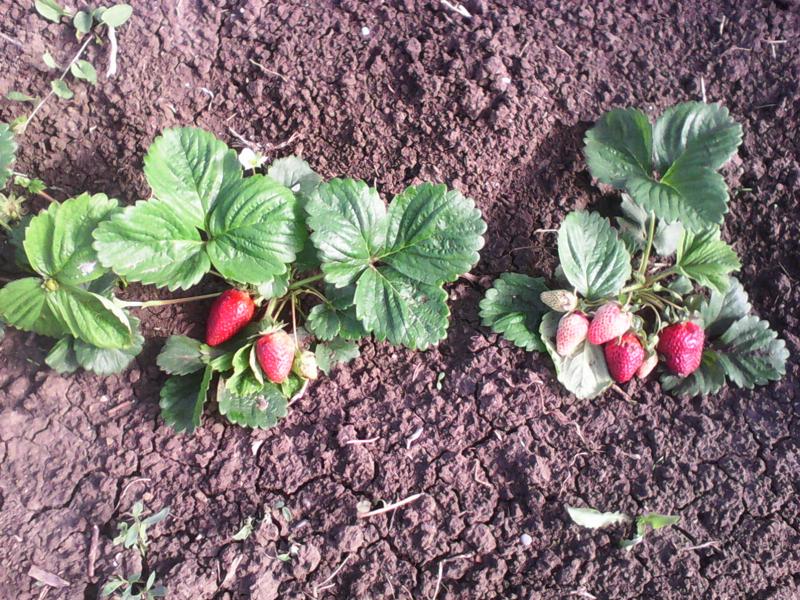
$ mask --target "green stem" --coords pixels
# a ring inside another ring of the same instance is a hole
[[[288,289],[292,291],[304,286],[307,284],[315,282],[321,280],[324,276],[322,273],[315,275],[302,279],[291,284]]]
[[[310,288],[302,288],[295,291],[299,294],[308,294],[312,295],[316,297],[327,304],[330,304],[330,301],[322,294],[318,290],[308,287]]]
[[[123,306],[130,307],[135,307],[146,308],[173,305],[209,299],[219,296],[222,292],[217,292],[208,294],[189,297],[165,300],[156,300],[140,302],[123,302]]]
[[[650,212],[648,218],[648,235],[638,271],[643,278],[645,275],[649,261],[654,239],[656,219],[654,213]]]

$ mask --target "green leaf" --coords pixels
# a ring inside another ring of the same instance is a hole
[[[316,344],[315,355],[319,369],[327,375],[339,364],[346,363],[358,357],[360,353],[357,343],[338,337],[329,342]]]
[[[312,334],[317,338],[321,340],[330,340],[337,336],[341,328],[341,324],[338,311],[331,303],[322,303],[313,307],[305,321],[305,325]]]
[[[637,517],[637,527],[640,525],[647,527],[648,526],[654,530],[658,530],[668,526],[674,525],[680,522],[680,515],[666,515],[655,513],[648,513]]]
[[[558,251],[561,265],[570,284],[582,295],[591,300],[604,298],[618,293],[631,276],[631,260],[630,255],[607,220],[593,212],[573,212],[566,217],[559,230],[558,239]]]
[[[480,314],[483,324],[516,345],[530,351],[545,351],[545,346],[541,339],[539,329],[542,316],[548,309],[540,301],[540,294],[548,289],[543,278],[533,278],[522,274],[504,273],[494,283],[480,303]]]
[[[43,276],[53,278],[63,284],[77,285],[89,282],[102,276],[105,271],[100,264],[95,250],[92,245],[92,234],[99,224],[109,218],[117,209],[117,201],[102,194],[91,195],[83,194],[60,203],[51,203],[47,209],[32,219],[26,231],[23,245],[28,259],[33,269]]]
[[[713,289],[709,300],[701,306],[700,313],[703,319],[705,333],[707,340],[714,340],[723,334],[736,321],[748,315],[752,308],[746,292],[740,282],[735,277],[730,277],[726,292],[722,294]]]
[[[259,295],[266,299],[277,298],[283,297],[288,291],[290,274],[289,269],[281,275],[277,275],[268,281],[261,283],[256,286],[258,294]]]
[[[306,234],[304,225],[299,218],[296,200],[289,190],[266,177],[257,175],[229,184],[214,205],[208,217],[208,231],[210,239],[207,245],[207,251],[215,267],[224,277],[243,283],[257,284],[268,281],[286,272],[288,263],[293,262],[297,252],[302,249]]]
[[[731,325],[715,345],[719,354],[719,360],[728,378],[739,387],[751,389],[755,386],[778,380],[786,374],[785,364],[788,359],[789,354],[784,341],[777,338],[777,333],[770,329],[768,322],[751,315],[740,319]]]
[[[61,286],[56,291],[47,291],[45,300],[49,309],[65,330],[75,337],[99,348],[129,348],[133,342],[132,326],[126,313],[111,300],[76,287],[68,286]]]
[[[311,238],[318,251],[326,281],[341,287],[354,282],[369,265],[382,247],[386,236],[385,218],[386,209],[376,190],[367,186],[365,182],[346,179],[335,179],[320,185],[305,206],[309,216],[307,222],[313,232]]]
[[[68,100],[74,97],[74,94],[65,81],[61,79],[57,79],[50,82],[53,93],[60,98]]]
[[[322,181],[322,177],[313,171],[307,162],[296,156],[289,156],[274,161],[270,166],[267,173],[269,177],[273,179],[293,192],[307,198],[311,197],[319,185]]]
[[[46,19],[56,23],[59,23],[62,16],[66,15],[68,13],[54,0],[35,0],[34,5],[37,12]]]
[[[616,109],[605,114],[592,129],[588,131],[585,137],[585,155],[589,169],[593,177],[604,183],[620,188],[624,187],[630,175],[650,176],[653,168],[652,161],[652,127],[646,115],[637,109]]]
[[[740,269],[741,265],[735,252],[728,244],[721,240],[719,228],[712,228],[698,233],[684,231],[678,248],[675,267],[677,272],[695,281],[701,285],[711,287],[721,293],[726,292],[729,282],[729,274],[733,271]]]
[[[731,118],[727,109],[718,103],[708,104],[701,102],[685,102],[667,109],[657,120],[653,130],[653,147],[656,171],[665,172],[671,167],[682,169],[696,166],[717,170],[735,154],[742,140],[742,127]]]
[[[700,167],[688,167],[671,170],[658,181],[642,176],[629,178],[626,187],[636,202],[645,209],[654,212],[657,217],[669,221],[680,221],[685,227],[694,231],[699,231],[714,225],[720,225],[727,210],[728,189],[723,177],[712,170]]]
[[[30,193],[35,195],[47,189],[47,187],[41,179],[35,178],[32,179],[21,175],[14,175],[14,184],[26,189]]]
[[[97,83],[97,74],[95,69],[92,64],[85,60],[81,59],[71,65],[70,70],[74,77],[88,82],[93,85]]]
[[[49,51],[45,51],[42,56],[42,60],[45,65],[49,69],[56,69],[60,67]]]
[[[93,19],[90,13],[81,10],[81,11],[76,12],[73,18],[73,25],[78,35],[79,39],[91,30],[93,23]]]
[[[393,344],[401,344],[409,348],[424,350],[445,338],[447,334],[449,311],[446,301],[447,295],[441,286],[429,285],[416,281],[389,267],[367,269],[358,280],[355,299],[357,317],[363,322],[365,329],[373,334],[379,341],[388,340]]]
[[[198,371],[204,367],[208,356],[205,344],[197,340],[181,335],[175,335],[168,338],[163,348],[157,358],[157,363],[161,370],[173,375],[187,375]]]
[[[4,286],[0,291],[0,318],[10,325],[24,331],[30,331],[46,336],[60,338],[69,332],[52,311],[47,301],[47,293],[43,287],[43,281],[38,278],[30,277],[13,281]]]
[[[141,201],[125,209],[100,225],[94,233],[95,245],[100,262],[129,280],[166,287],[171,290],[188,288],[196,284],[209,269],[211,264],[198,230],[162,201],[154,199],[147,201]]]
[[[631,519],[629,516],[620,512],[601,512],[596,509],[566,506],[566,509],[572,521],[580,526],[592,529],[596,529],[627,522]]]
[[[139,331],[139,320],[134,317],[129,317],[133,334],[131,344],[123,348],[99,348],[78,339],[74,340],[74,348],[77,361],[83,368],[102,376],[106,376],[124,371],[141,351],[145,340]]]
[[[411,186],[393,200],[388,211],[385,249],[380,252],[378,259],[410,278],[432,285],[453,281],[460,275],[470,270],[479,260],[478,250],[484,245],[482,234],[486,231],[486,225],[473,202],[455,190],[448,190],[446,186],[424,183],[417,186]]]
[[[110,27],[117,28],[123,25],[131,17],[133,10],[131,6],[127,4],[117,4],[107,9],[102,13],[101,20],[102,22]]]
[[[142,520],[142,524],[146,527],[151,527],[157,524],[165,519],[169,516],[171,508],[168,506]],[[155,572],[151,572],[151,574],[148,580],[148,586],[152,586],[152,582],[154,581],[155,577]]]
[[[546,349],[554,363],[558,380],[579,399],[586,399],[598,396],[611,386],[613,382],[608,372],[603,352],[602,346],[594,345],[584,342],[570,355],[562,358],[557,352],[555,346],[555,339],[558,323],[562,315],[555,312],[549,312],[543,317],[540,329],[540,333]]]
[[[33,103],[38,102],[36,98],[24,93],[12,90],[6,93],[6,98],[11,101],[24,102],[29,102]],[[0,124],[0,130],[9,128],[7,124]]]
[[[244,374],[234,376],[226,380],[221,378],[219,383],[217,396],[220,414],[224,415],[233,423],[256,428],[267,428],[275,426],[280,419],[286,416],[287,412],[288,402],[278,386],[270,382],[261,385],[249,371]]]
[[[685,397],[705,396],[717,393],[725,384],[725,372],[720,362],[719,355],[712,350],[706,349],[703,353],[700,367],[687,377],[681,377],[665,373],[660,379],[663,389],[678,396]]]
[[[77,360],[73,345],[74,339],[70,336],[65,336],[57,341],[45,358],[45,363],[51,368],[61,374],[70,374],[77,370],[80,366]]]
[[[11,129],[8,124],[4,123],[0,125],[0,188],[4,187],[6,182],[11,175],[11,171],[9,167],[15,162],[16,156],[16,152],[18,147]]]
[[[159,403],[163,420],[178,433],[183,432],[191,433],[200,426],[203,407],[206,400],[210,381],[213,371],[209,366],[205,370],[188,375],[175,375],[168,378],[161,390]]]
[[[127,581],[120,579],[116,579],[108,582],[104,585],[101,591],[101,596],[104,597],[108,596],[115,592],[119,588],[127,584]]]
[[[241,172],[236,153],[210,133],[196,128],[167,129],[150,146],[144,160],[144,172],[155,196],[171,208],[185,228],[204,228],[206,213],[210,210],[224,186],[241,178]]]

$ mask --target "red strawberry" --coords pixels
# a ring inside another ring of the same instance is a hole
[[[607,366],[612,378],[619,383],[627,383],[634,375],[643,363],[645,356],[645,352],[638,338],[634,335],[630,333],[626,333],[619,338],[611,341],[605,345],[604,350]]]
[[[591,344],[600,345],[621,336],[629,330],[631,326],[631,313],[623,312],[619,304],[613,302],[609,302],[600,307],[596,312],[588,331],[587,338]]]
[[[230,339],[250,322],[255,312],[255,304],[246,292],[235,289],[229,289],[218,296],[212,305],[208,316],[206,332],[206,343],[210,346],[216,346]]]
[[[256,355],[259,363],[267,378],[274,383],[283,383],[291,372],[295,356],[295,343],[291,336],[281,329],[260,337],[256,343]]]
[[[684,377],[692,373],[700,366],[705,338],[703,328],[691,321],[669,325],[661,332],[657,349],[665,358],[668,369],[678,375]]]
[[[652,353],[644,361],[637,371],[636,376],[641,379],[646,378],[653,370],[657,364],[658,360],[658,357],[656,353]]]
[[[556,335],[556,346],[558,354],[562,356],[568,356],[585,340],[587,332],[589,328],[589,320],[582,312],[573,312],[565,315],[560,319]]]

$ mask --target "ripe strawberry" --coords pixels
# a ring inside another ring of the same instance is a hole
[[[256,343],[256,355],[259,363],[266,377],[273,383],[283,383],[291,372],[295,356],[295,343],[291,336],[281,329],[260,337]]]
[[[608,302],[599,308],[596,312],[588,331],[587,338],[591,344],[600,345],[621,336],[629,330],[631,326],[631,317],[630,313],[622,311],[620,305],[614,302]]]
[[[614,380],[619,383],[625,383],[630,380],[642,365],[645,357],[645,352],[638,338],[634,335],[630,333],[625,333],[620,339],[616,339],[607,343],[604,348],[604,352],[609,372]]]
[[[703,328],[691,321],[669,325],[661,332],[657,349],[665,358],[668,369],[678,375],[684,377],[692,373],[700,366],[705,338]]]
[[[255,310],[255,304],[246,292],[235,289],[229,289],[218,296],[212,305],[208,316],[206,332],[206,343],[210,346],[216,346],[230,339],[251,321]]]
[[[570,355],[586,338],[587,332],[589,328],[589,320],[582,312],[573,312],[565,315],[560,319],[556,335],[556,348],[559,355],[564,356]]]
[[[647,357],[637,371],[636,376],[641,379],[645,379],[653,370],[657,364],[658,360],[658,357],[656,353],[652,353]]]

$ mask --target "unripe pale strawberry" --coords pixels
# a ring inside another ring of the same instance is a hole
[[[629,330],[631,326],[631,317],[630,313],[623,311],[619,304],[612,302],[608,302],[602,306],[597,310],[589,328],[587,336],[588,341],[592,344],[599,345],[603,344],[621,336]]]
[[[617,383],[626,383],[634,376],[642,365],[645,357],[645,352],[638,337],[630,333],[626,333],[618,339],[615,339],[607,343],[604,348],[604,353],[608,369],[611,376]]]
[[[653,370],[657,364],[658,360],[658,357],[656,353],[652,353],[647,357],[637,371],[636,375],[639,379],[643,379],[647,377]]]
[[[262,336],[256,343],[256,355],[259,363],[265,375],[271,382],[280,384],[286,380],[292,370],[295,354],[295,343],[291,336],[281,329]]]
[[[210,346],[216,346],[230,339],[250,322],[255,312],[255,305],[250,296],[246,292],[235,289],[229,289],[216,298],[210,309],[206,329],[206,343]]]
[[[303,379],[310,380],[316,380],[318,377],[318,367],[315,354],[311,351],[305,350],[296,356],[294,360],[293,367],[294,372]]]
[[[560,319],[556,334],[556,345],[557,353],[561,356],[569,356],[586,338],[587,332],[589,328],[589,320],[582,312],[573,312],[565,315]]]
[[[540,294],[540,299],[545,305],[553,310],[560,312],[568,312],[573,310],[577,307],[578,299],[574,293],[567,290],[548,290]]]
[[[685,377],[692,373],[700,366],[705,338],[703,328],[691,321],[687,321],[670,325],[663,329],[659,335],[658,351],[663,355],[668,369],[679,376]]]

